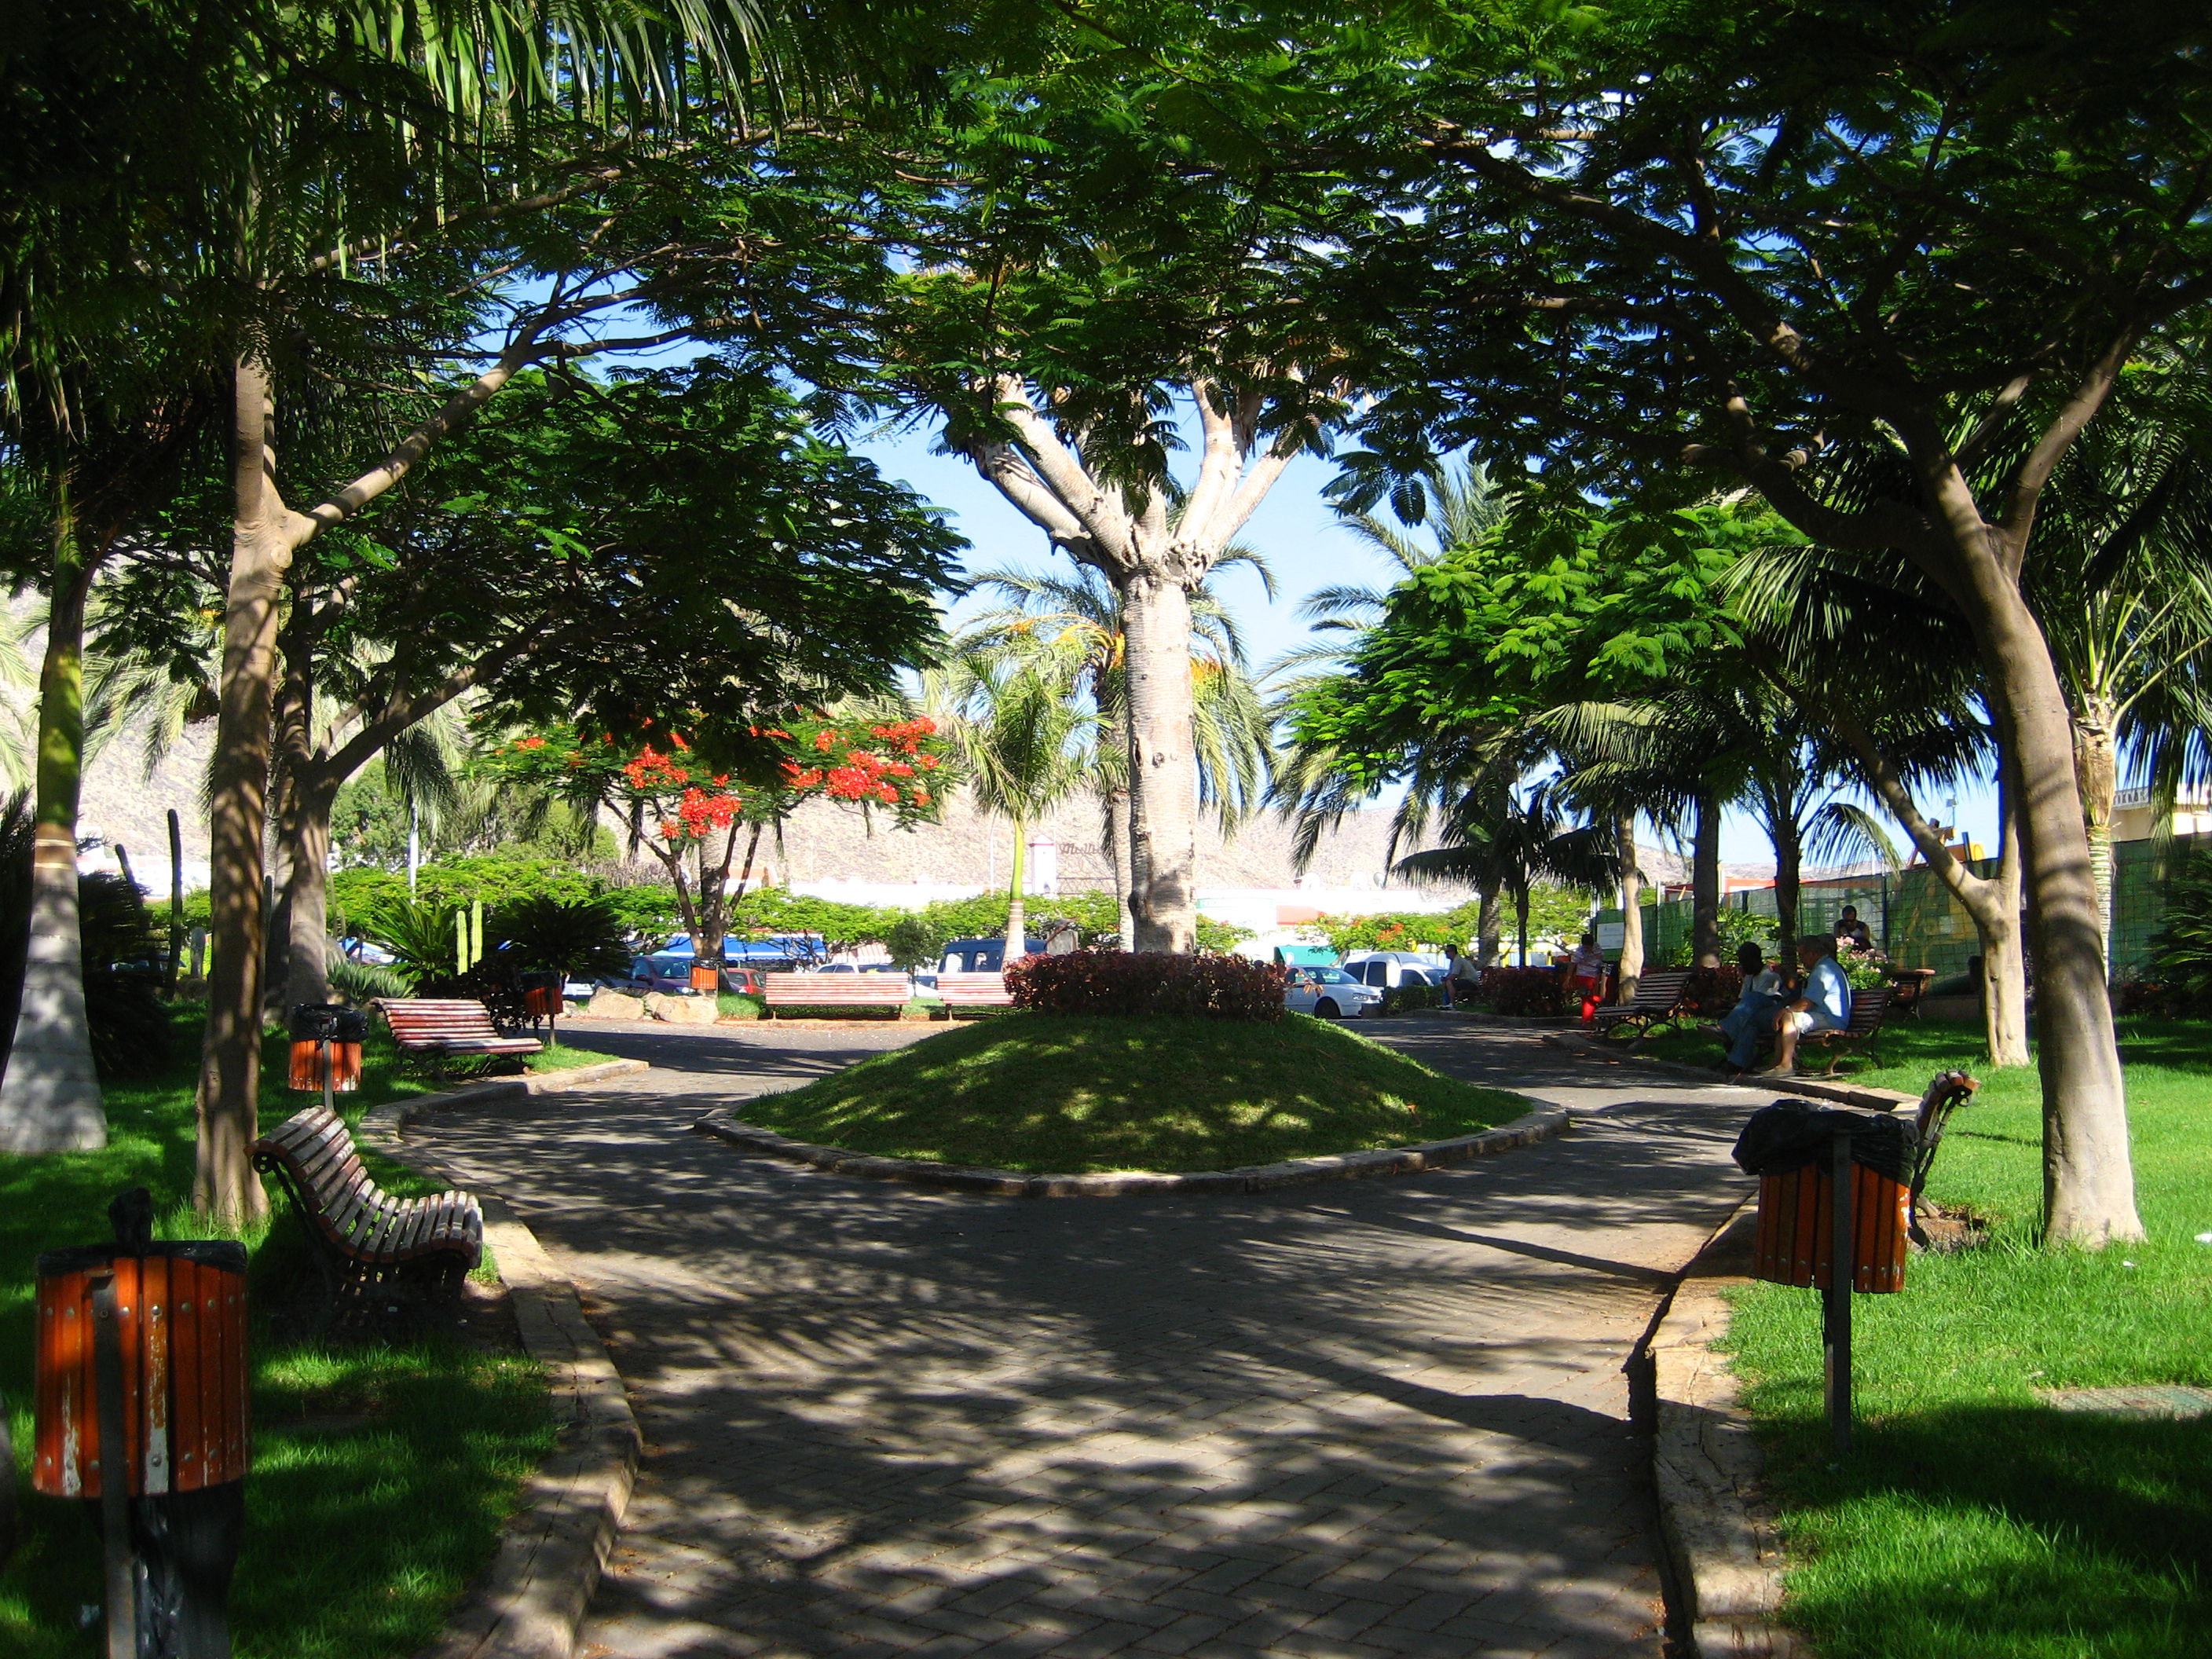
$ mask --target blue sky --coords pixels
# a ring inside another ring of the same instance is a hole
[[[1219,576],[1216,590],[1238,618],[1252,661],[1258,666],[1312,639],[1310,630],[1297,616],[1299,601],[1319,587],[1352,583],[1388,586],[1393,567],[1341,527],[1322,493],[1334,471],[1327,463],[1303,455],[1291,465],[1238,539],[1264,556],[1273,571],[1277,593],[1271,603],[1255,574],[1234,567]],[[872,437],[855,445],[884,469],[951,513],[955,526],[973,544],[966,560],[970,571],[1009,568],[1066,572],[1069,562],[962,459],[933,454],[930,434],[911,432]],[[1754,823],[1733,813],[1723,830],[1723,857],[1733,862],[1771,862],[1771,847]],[[1962,793],[1958,817],[1973,837],[1995,850],[1996,811],[1993,791],[1985,786]],[[1941,810],[1943,801],[1923,802],[1923,810]]]

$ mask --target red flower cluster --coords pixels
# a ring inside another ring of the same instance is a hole
[[[670,841],[702,839],[712,830],[728,830],[741,804],[739,798],[725,793],[711,795],[695,786],[686,788],[674,807],[674,817],[664,819],[659,827],[662,836]]]

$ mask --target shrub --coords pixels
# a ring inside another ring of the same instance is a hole
[[[1497,1014],[1523,1017],[1556,1016],[1561,1012],[1561,994],[1566,978],[1561,971],[1552,968],[1492,966],[1482,969],[1475,995]]]
[[[1378,1012],[1385,1015],[1424,1009],[1432,1009],[1441,1006],[1441,994],[1438,987],[1422,981],[1407,981],[1397,986],[1386,988]]]
[[[1723,1015],[1735,1006],[1742,994],[1743,976],[1741,969],[1732,963],[1719,967],[1693,970],[1686,985],[1686,994],[1692,1006],[1700,1012],[1711,1015]]]
[[[2200,853],[2190,860],[2167,886],[2163,927],[2152,938],[2143,976],[2160,988],[2165,1003],[2172,1012],[2201,1012],[2212,1005],[2212,854]]]
[[[1238,957],[1206,954],[1180,955],[1079,950],[1065,955],[1027,957],[1009,968],[1006,977],[1015,1008],[1070,1015],[1201,1017],[1261,1022],[1280,1019],[1288,969]]]
[[[623,972],[630,960],[626,928],[615,907],[602,897],[568,902],[539,895],[506,904],[486,921],[487,943],[504,946],[525,970],[557,972],[565,977],[590,978]]]

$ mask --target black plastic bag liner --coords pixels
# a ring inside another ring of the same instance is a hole
[[[1895,1181],[1908,1181],[1917,1138],[1911,1122],[1891,1114],[1824,1106],[1808,1100],[1783,1098],[1752,1114],[1732,1152],[1737,1166],[1753,1176],[1780,1175],[1813,1164],[1826,1165],[1835,1135],[1849,1136],[1852,1160]]]

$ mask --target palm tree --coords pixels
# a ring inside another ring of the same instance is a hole
[[[1072,578],[996,570],[975,578],[975,587],[1004,595],[1010,603],[973,617],[962,634],[984,647],[1035,638],[1047,640],[1077,657],[1076,679],[1099,718],[1090,759],[1091,779],[1102,806],[1102,834],[1114,875],[1124,948],[1133,940],[1127,732],[1121,607],[1112,585],[1086,567]],[[1194,746],[1197,757],[1200,801],[1229,835],[1255,809],[1266,787],[1273,761],[1272,720],[1256,683],[1246,670],[1244,647],[1234,618],[1207,583],[1200,583],[1191,598]],[[1244,564],[1255,569],[1272,595],[1272,577],[1262,558],[1249,550],[1233,546],[1215,566]]]
[[[1026,951],[1025,854],[1030,826],[1096,779],[1091,751],[1101,726],[1100,716],[1084,706],[1078,690],[1089,656],[1083,636],[1070,632],[1051,637],[968,632],[951,642],[947,666],[925,676],[925,702],[955,750],[980,811],[1010,820],[1014,834],[1005,959],[1009,965]]]
[[[1519,964],[1528,966],[1529,903],[1532,890],[1543,881],[1592,891],[1604,891],[1618,881],[1621,865],[1611,826],[1598,817],[1575,811],[1564,781],[1555,776],[1524,787],[1517,785],[1471,790],[1456,804],[1444,823],[1444,844],[1399,859],[1395,869],[1419,881],[1452,881],[1504,890],[1516,905]]]

